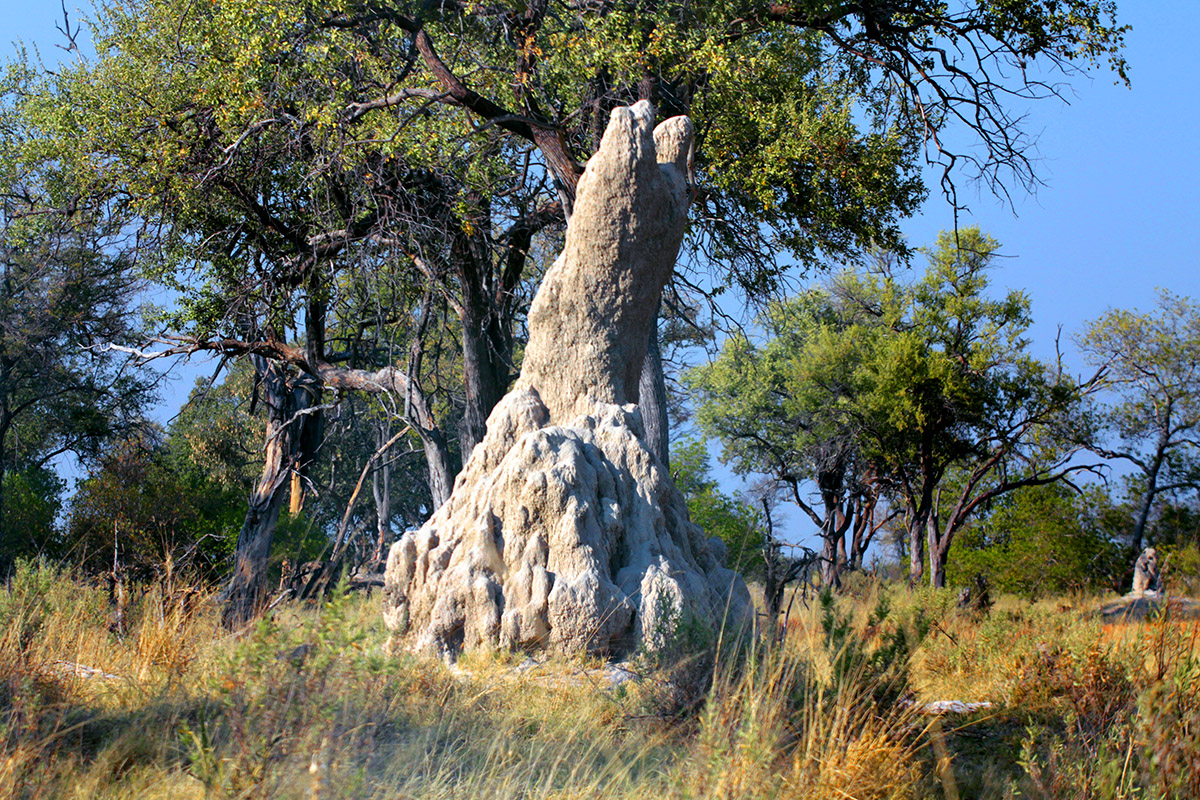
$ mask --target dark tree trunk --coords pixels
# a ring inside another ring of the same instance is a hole
[[[497,296],[497,279],[494,273],[492,252],[480,233],[458,237],[452,249],[452,256],[458,269],[461,295],[460,318],[462,325],[463,364],[465,407],[459,430],[462,461],[467,462],[473,449],[484,438],[488,416],[507,390],[512,368],[512,345],[510,332],[498,306],[505,298]],[[475,197],[474,209],[477,217],[477,231],[486,229],[489,212],[488,202]]]
[[[1150,513],[1157,493],[1157,479],[1164,461],[1169,437],[1168,431],[1164,430],[1160,435],[1156,448],[1154,457],[1145,472],[1147,483],[1143,498],[1131,537],[1130,550],[1133,558],[1140,554]]]
[[[488,324],[486,319],[470,314],[463,316],[463,365],[465,406],[459,430],[460,442],[463,464],[468,460],[473,449],[485,436],[487,418],[494,407],[504,395],[508,381],[508,369],[501,361],[503,355],[497,352],[487,330]]]
[[[874,511],[874,503],[865,499],[860,495],[856,501],[857,509],[851,535],[851,541],[848,559],[848,567],[852,570],[861,570],[863,566],[863,557],[873,535]]]
[[[657,323],[650,336],[639,382],[639,392],[638,403],[645,431],[645,443],[670,474],[669,453],[669,422],[667,413],[666,392],[661,353],[658,340]]]
[[[250,500],[248,510],[236,544],[233,573],[224,594],[223,623],[228,628],[239,627],[254,618],[260,609],[266,594],[269,552],[292,470],[301,470],[307,460],[303,454],[302,443],[311,445],[315,434],[306,435],[305,428],[316,423],[311,414],[296,416],[298,412],[310,407],[316,398],[316,387],[309,382],[290,384],[285,365],[254,356],[259,388],[267,409],[263,471]]]
[[[943,550],[936,509],[928,517],[926,523],[930,570],[930,585],[935,588],[945,588],[945,566],[947,553]]]
[[[822,535],[822,550],[820,558],[820,569],[822,588],[834,590],[840,588],[840,576],[837,541],[837,537],[830,535]]]

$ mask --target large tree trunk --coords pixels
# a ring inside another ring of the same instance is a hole
[[[462,322],[463,366],[465,405],[459,431],[462,459],[464,463],[468,460],[472,451],[485,435],[487,418],[506,391],[509,371],[505,352],[497,352],[497,343],[489,331],[489,315],[484,309],[476,309],[463,315]]]
[[[485,436],[488,416],[507,390],[511,371],[512,349],[511,336],[501,320],[497,302],[504,298],[497,298],[492,267],[492,254],[481,233],[487,223],[488,209],[486,202],[477,203],[478,230],[474,234],[461,236],[455,242],[452,255],[458,267],[461,293],[460,318],[462,325],[463,365],[465,404],[463,418],[459,428],[462,460],[466,464],[473,449]]]
[[[236,628],[251,620],[258,612],[265,598],[267,571],[270,548],[292,470],[301,470],[306,460],[301,454],[301,443],[306,439],[303,429],[306,424],[312,425],[311,415],[297,416],[297,412],[310,407],[315,399],[316,386],[307,382],[290,385],[285,365],[254,356],[261,397],[267,409],[263,471],[250,499],[248,510],[235,548],[233,573],[224,594],[222,620],[226,627]]]
[[[649,449],[655,454],[666,469],[670,473],[669,454],[669,422],[667,413],[666,390],[656,322],[650,335],[639,381],[638,392],[638,403],[645,431],[645,441]]]
[[[1136,558],[1141,552],[1146,529],[1157,491],[1157,479],[1163,463],[1169,438],[1169,431],[1165,430],[1161,433],[1155,450],[1155,454],[1145,474],[1147,483],[1131,537],[1130,549],[1131,557]]]
[[[822,535],[822,551],[820,557],[820,572],[823,589],[835,590],[840,588],[840,576],[837,537],[832,535]]]

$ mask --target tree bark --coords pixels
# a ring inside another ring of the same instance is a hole
[[[907,534],[909,549],[909,573],[908,584],[910,589],[915,588],[921,584],[924,573],[924,556],[925,526],[923,517],[916,516],[909,520]]]
[[[1157,491],[1157,478],[1163,464],[1169,438],[1169,429],[1170,425],[1168,416],[1168,421],[1160,435],[1156,448],[1154,457],[1145,473],[1147,484],[1142,502],[1131,538],[1130,551],[1135,557],[1140,554],[1150,513]]]
[[[650,335],[640,377],[638,391],[638,402],[645,431],[645,442],[670,474],[669,451],[669,421],[667,413],[666,392],[661,353],[658,340],[657,322]]]
[[[7,522],[5,480],[8,470],[7,460],[8,450],[6,446],[8,433],[11,427],[11,418],[8,413],[7,403],[2,411],[3,420],[0,424],[0,581],[6,580],[12,571],[13,561],[9,556],[10,549],[9,542],[12,533],[8,528]]]
[[[262,474],[250,498],[248,510],[236,544],[233,573],[224,594],[222,621],[227,628],[239,627],[254,618],[260,608],[265,595],[267,570],[270,547],[284,500],[290,471],[295,467],[295,451],[299,442],[299,427],[293,420],[296,411],[308,406],[308,386],[289,387],[285,366],[276,362],[270,362],[260,356],[253,356],[261,394],[267,409],[264,460]]]
[[[488,335],[486,314],[468,313],[462,319],[463,368],[465,403],[463,417],[459,430],[462,459],[464,463],[469,460],[472,450],[485,436],[487,419],[494,407],[504,395],[507,386],[508,368],[503,364],[504,354],[497,352],[492,337]]]
[[[482,233],[488,224],[490,205],[486,198],[474,196],[469,200],[476,231],[458,236],[453,243],[451,255],[458,273],[461,298],[458,310],[462,327],[462,340],[465,407],[459,430],[462,460],[465,465],[472,451],[485,435],[487,418],[507,390],[512,366],[512,337],[501,318],[500,305],[503,301],[507,275],[498,280],[492,267],[493,253]],[[528,230],[524,227],[514,238],[514,251],[506,261],[506,273],[523,266]]]
[[[926,525],[930,572],[930,585],[934,588],[945,588],[945,567],[947,554],[942,547],[943,543],[940,534],[936,508],[927,518]]]
[[[823,588],[832,590],[840,588],[840,578],[838,566],[838,552],[836,537],[832,536],[822,536],[822,552],[820,558],[821,579]]]
[[[254,355],[262,396],[267,408],[263,471],[249,502],[247,513],[235,547],[233,574],[223,594],[222,622],[228,628],[239,627],[254,618],[265,599],[270,548],[287,491],[289,477],[293,472],[302,475],[319,439],[319,421],[314,413],[301,413],[313,407],[318,399],[319,386],[310,380],[289,381],[286,366]]]

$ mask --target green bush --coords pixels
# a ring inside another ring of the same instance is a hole
[[[1190,543],[1182,546],[1169,546],[1164,549],[1162,567],[1163,583],[1169,593],[1177,595],[1200,596],[1200,545]]]
[[[965,585],[977,575],[983,575],[996,590],[1033,599],[1049,595],[1108,589],[1119,586],[1124,561],[1121,549],[1099,525],[1093,524],[1087,506],[1092,498],[1078,495],[1065,485],[1046,485],[1017,491],[1001,498],[990,512],[963,530],[953,544],[947,566],[947,578],[950,585]]]
[[[703,529],[708,536],[719,538],[728,548],[727,566],[745,575],[758,575],[763,568],[762,547],[762,527],[758,513],[754,507],[740,499],[724,494],[710,477],[710,467],[706,446],[703,441],[692,439],[675,445],[671,454],[676,485],[685,496],[691,521]]]

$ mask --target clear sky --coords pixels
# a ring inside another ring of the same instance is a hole
[[[1195,74],[1200,65],[1200,3],[1118,0],[1120,22],[1133,25],[1126,42],[1132,88],[1114,84],[1114,75],[1097,70],[1088,78],[1073,78],[1069,106],[1049,100],[1032,106],[1029,129],[1039,135],[1039,173],[1046,184],[1033,196],[1015,197],[1015,215],[989,195],[971,197],[971,213],[961,220],[978,224],[1001,242],[1006,258],[993,276],[994,286],[1027,290],[1033,303],[1034,346],[1039,356],[1050,356],[1058,324],[1068,336],[1111,308],[1152,308],[1157,287],[1200,299],[1200,248],[1193,238],[1200,230],[1200,89]],[[923,214],[904,225],[913,244],[931,242],[939,230],[953,228],[951,209],[939,195],[930,197]],[[1064,335],[1064,351],[1071,349]]]
[[[1039,175],[1046,184],[1034,196],[1014,196],[1015,209],[967,188],[971,213],[960,218],[960,224],[978,224],[1002,243],[1005,258],[993,277],[995,288],[1025,289],[1033,302],[1035,352],[1044,358],[1052,354],[1056,330],[1061,324],[1070,365],[1081,368],[1068,338],[1109,308],[1152,308],[1157,287],[1200,298],[1200,243],[1192,241],[1200,222],[1200,136],[1200,90],[1195,73],[1200,64],[1200,3],[1118,0],[1120,22],[1131,25],[1126,52],[1133,87],[1115,86],[1115,75],[1101,70],[1071,79],[1067,104],[1052,100],[1031,105],[1027,129],[1038,135]],[[58,3],[0,0],[0,19],[6,23],[0,45],[17,40],[36,45],[49,62],[63,54],[53,46],[63,38],[54,28],[62,13]],[[953,216],[943,197],[934,193],[920,215],[904,226],[913,244],[931,243],[939,230],[953,227]],[[165,419],[175,411],[190,386],[176,385],[159,415]]]

